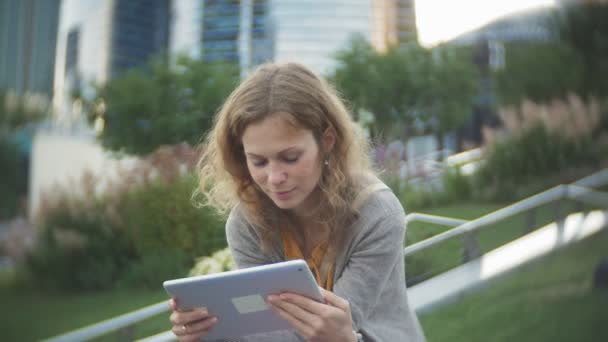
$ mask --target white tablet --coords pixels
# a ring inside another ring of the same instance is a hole
[[[289,292],[300,294],[322,302],[322,296],[318,286],[308,266],[304,260],[293,260],[284,262],[213,274],[165,281],[163,285],[168,294],[172,297],[177,299],[179,308],[185,310],[205,306],[211,315],[218,317],[218,322],[204,339],[210,341],[221,339],[237,338],[247,335],[278,330],[291,329],[290,325],[286,321],[269,309],[265,301],[268,295]]]

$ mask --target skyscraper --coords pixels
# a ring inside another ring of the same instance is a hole
[[[48,97],[52,97],[53,70],[55,55],[55,47],[60,5],[60,0],[0,0],[0,88],[11,89],[19,94],[28,93],[44,94]]]
[[[385,51],[389,46],[411,41],[417,41],[417,32],[415,10],[413,0],[372,0],[372,7],[373,17],[372,26],[372,43],[375,48],[380,51]]]
[[[334,66],[334,53],[345,46],[354,33],[363,34],[379,51],[383,51],[390,45],[416,39],[416,30],[413,0],[292,0],[288,1],[272,0],[186,0],[173,3],[173,8],[175,15],[172,25],[172,32],[192,32],[198,37],[187,42],[175,34],[172,39],[179,39],[179,43],[172,43],[172,53],[184,52],[194,57],[199,56],[207,60],[216,60],[238,63],[244,71],[264,61],[296,61],[306,64],[321,73],[329,72]]]
[[[111,12],[111,28],[110,51],[108,63],[110,67],[108,71],[111,77],[115,76],[128,69],[145,65],[151,57],[156,56],[160,58],[165,58],[168,51],[170,8],[170,0],[114,0]]]
[[[71,109],[73,100],[72,95],[77,93],[86,98],[94,97],[94,86],[102,85],[110,79],[131,68],[145,66],[151,57],[166,58],[169,44],[170,0],[64,0],[61,12],[57,42],[57,51],[55,67],[54,98],[54,106],[58,117],[73,120]]]

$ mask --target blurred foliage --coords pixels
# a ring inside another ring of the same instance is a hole
[[[424,95],[426,96],[424,109],[428,114],[430,130],[437,138],[439,152],[443,150],[444,136],[450,132],[460,129],[468,119],[471,111],[472,99],[477,93],[478,81],[477,70],[471,62],[470,50],[445,45],[437,47],[433,50],[433,64],[431,72],[430,85]]]
[[[46,114],[50,105],[48,99],[41,95],[33,95],[27,94],[23,95],[19,95],[12,91],[0,88],[0,136],[5,136],[11,133],[29,123],[37,121],[43,118],[44,114]]]
[[[129,262],[135,258],[133,250],[125,236],[124,232],[108,223],[100,213],[92,211],[87,215],[83,215],[73,212],[64,205],[59,205],[47,216],[38,236],[36,246],[27,258],[26,267],[34,286],[47,289],[76,290],[94,290],[110,288],[119,277]]]
[[[0,89],[0,176],[1,180],[0,185],[0,220],[10,219],[19,213],[25,206],[24,200],[27,190],[27,157],[20,147],[15,138],[15,133],[30,123],[40,120],[47,111],[49,104],[45,97],[38,95],[19,95],[12,91]]]
[[[27,187],[27,180],[24,174],[24,161],[20,153],[17,145],[9,137],[0,135],[0,176],[2,179],[0,183],[0,220],[10,219],[17,214],[19,210],[19,206],[22,201],[22,196],[25,196]]]
[[[106,149],[138,155],[144,155],[163,145],[185,142],[196,145],[211,125],[213,116],[238,82],[238,69],[231,65],[205,62],[184,57],[180,57],[173,68],[159,61],[152,61],[147,69],[131,69],[122,76],[111,80],[99,89],[97,98],[88,106],[90,120],[94,121],[99,115],[105,119],[105,127],[99,138]]]
[[[467,118],[468,112],[476,87],[477,74],[471,63],[471,58],[460,49],[447,46],[441,46],[429,51],[414,42],[391,47],[386,52],[378,53],[361,35],[354,35],[348,46],[336,54],[337,66],[330,78],[349,103],[357,115],[362,109],[374,113],[374,122],[371,127],[373,138],[381,140],[391,134],[400,135],[404,132],[394,132],[394,129],[409,130],[414,122],[418,121],[424,123],[439,135],[460,127]]]
[[[171,148],[162,148],[143,159],[130,170],[121,169],[118,179],[107,181],[91,174],[85,174],[79,183],[63,188],[56,188],[46,193],[40,207],[37,242],[26,259],[25,270],[32,284],[38,287],[65,290],[82,290],[105,289],[121,287],[156,288],[166,279],[185,276],[197,257],[207,255],[226,246],[223,219],[219,217],[208,207],[196,208],[190,198],[197,185],[197,178],[193,172],[192,154],[181,145]],[[98,189],[104,184],[106,189]]]
[[[125,226],[128,230],[129,238],[133,242],[138,255],[151,255],[159,251],[172,252],[184,252],[190,261],[201,255],[208,255],[218,249],[226,246],[224,227],[224,220],[219,217],[209,208],[198,209],[194,207],[190,195],[197,186],[197,177],[192,174],[178,178],[173,183],[155,182],[144,188],[136,189],[128,195],[124,209]]]
[[[572,167],[581,167],[587,165],[598,167],[602,153],[606,150],[604,146],[595,144],[591,137],[583,138],[576,140],[565,136],[557,132],[551,132],[541,124],[536,126],[524,128],[520,134],[492,145],[487,152],[486,158],[475,176],[476,188],[485,193],[484,196],[499,200],[514,200],[513,196],[517,194],[518,188],[557,174]]]
[[[550,18],[547,26],[554,39],[548,42],[526,43],[511,43],[506,48],[506,68],[495,75],[498,96],[502,105],[517,105],[526,98],[537,102],[547,102],[556,98],[562,98],[571,91],[586,98],[593,97],[605,98],[608,94],[608,59],[608,5],[588,3],[585,4],[569,4],[559,7]]]
[[[441,176],[440,185],[431,187],[430,183],[424,183],[415,184],[407,182],[402,182],[395,178],[389,179],[384,178],[383,180],[397,195],[407,212],[412,212],[422,209],[452,204],[471,199],[474,193],[472,180],[469,176],[463,175],[458,167],[447,167]]]
[[[202,257],[197,259],[194,267],[190,271],[188,276],[208,275],[206,274],[218,273],[227,271],[236,270],[237,266],[234,261],[229,248],[225,248],[216,252],[209,256]]]
[[[580,90],[582,85],[583,64],[576,51],[569,46],[562,43],[552,43],[520,44],[511,44],[506,47],[506,67],[494,75],[499,100],[502,105],[517,105],[525,99],[541,102],[547,102],[555,98],[565,97],[569,92]]]
[[[561,41],[574,49],[577,53],[583,65],[581,85],[579,94],[586,97],[591,96],[608,97],[608,78],[604,75],[608,75],[608,4],[604,3],[567,4],[562,10],[558,11],[553,22],[553,29],[557,31]],[[571,65],[565,65],[567,69]]]

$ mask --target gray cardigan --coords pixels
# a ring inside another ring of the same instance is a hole
[[[376,180],[376,186],[366,194],[359,207],[360,216],[352,225],[344,248],[337,256],[333,277],[334,285],[333,292],[350,302],[354,329],[362,334],[364,341],[403,341],[420,342],[425,340],[422,330],[414,312],[410,309],[406,293],[404,255],[403,250],[405,230],[404,211],[399,201],[389,188]],[[227,239],[232,254],[238,267],[243,268],[283,261],[285,260],[282,245],[277,245],[271,254],[264,254],[260,248],[259,238],[255,228],[249,223],[243,210],[238,206],[231,211],[226,226]],[[265,341],[302,341],[303,339],[293,331],[279,331],[249,336],[239,339],[244,342]]]

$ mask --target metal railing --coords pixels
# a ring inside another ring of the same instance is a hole
[[[588,188],[608,184],[608,168],[569,185],[560,185],[548,190],[473,220],[469,221],[453,218],[417,213],[411,213],[406,216],[406,222],[421,221],[454,227],[449,230],[404,248],[405,257],[410,256],[452,238],[460,237],[464,239],[466,256],[471,259],[482,255],[476,235],[477,231],[489,225],[545,204],[566,199],[575,200],[608,207],[608,194]],[[92,325],[48,339],[47,341],[57,342],[89,340],[109,333],[128,328],[137,323],[169,310],[167,300],[159,303]],[[141,341],[168,341],[174,339],[172,332],[168,331],[150,337]]]
[[[475,242],[465,248],[479,249],[479,245],[475,232],[484,227],[542,205],[561,200],[568,199],[581,201],[596,205],[608,205],[608,195],[588,188],[587,187],[604,185],[608,183],[608,168],[582,179],[570,185],[559,185],[555,187],[473,220],[466,222],[456,227],[410,246],[404,248],[405,257],[438,244],[455,237],[466,237]],[[460,220],[447,217],[428,217],[431,215],[424,215],[424,221],[440,224],[445,224],[451,220]],[[406,222],[411,222],[416,219],[421,217],[414,213],[406,216]],[[470,250],[467,252],[471,255],[478,254],[478,251]]]

